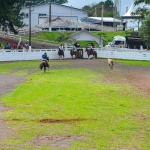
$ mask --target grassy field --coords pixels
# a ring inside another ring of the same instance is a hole
[[[4,105],[12,108],[12,109],[3,113],[3,119],[7,121],[7,126],[12,129],[12,133],[8,139],[2,143],[1,149],[10,149],[33,150],[67,149],[68,150],[108,150],[125,149],[150,150],[150,122],[148,119],[150,116],[150,102],[147,96],[127,84],[111,84],[102,82],[102,80],[106,75],[104,72],[100,73],[95,72],[87,68],[83,69],[71,68],[71,62],[55,62],[51,61],[51,66],[60,66],[56,69],[52,69],[46,74],[35,69],[37,65],[38,61],[27,61],[21,62],[0,63],[0,73],[7,73],[16,75],[23,75],[27,74],[32,70],[37,71],[28,77],[25,83],[20,85],[11,93],[4,96],[0,99]],[[37,138],[43,137],[42,136],[62,138],[66,139],[63,144],[55,141],[55,145],[53,142],[38,143]],[[118,62],[130,65],[143,65],[143,61],[125,61],[118,60]],[[65,65],[65,69],[60,67]],[[63,145],[68,145],[65,149]]]

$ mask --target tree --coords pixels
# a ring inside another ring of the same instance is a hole
[[[105,2],[101,2],[97,4],[94,4],[94,3],[90,5],[86,5],[81,9],[87,12],[88,14],[88,16],[94,16],[95,14],[95,10],[97,10],[97,16],[102,16],[102,4],[104,8],[103,16],[106,17],[113,17],[113,5],[114,5],[112,0],[106,0]]]
[[[140,4],[146,4],[147,6],[150,5],[150,1],[148,0],[135,0],[134,3],[135,6],[139,6],[135,11],[134,13],[133,11],[133,15],[135,15],[140,16],[137,18],[142,20],[143,19],[150,13],[149,8],[148,8],[144,6],[145,7],[140,7]]]
[[[29,1],[30,2],[33,4],[44,3],[50,2],[50,0],[26,0],[27,6]],[[60,4],[67,3],[69,1],[67,0],[51,0],[52,3],[56,3]]]
[[[150,45],[150,41],[149,43],[150,39],[150,28],[149,30],[150,24],[150,13],[142,22],[142,24],[140,30],[140,35],[146,43],[149,47]]]
[[[135,6],[139,6],[133,14],[133,15],[137,15],[138,16],[138,20],[141,21],[141,26],[139,31],[140,35],[148,46],[150,46],[150,28],[149,30],[150,24],[150,12],[148,7],[145,7],[149,5],[150,5],[150,0],[135,0],[134,3]],[[146,4],[144,5],[146,6],[140,7],[141,3],[142,5]]]
[[[107,17],[113,17],[113,14],[114,4],[112,0],[106,0],[104,3],[104,16]]]
[[[61,4],[66,3],[69,1],[67,0],[52,0],[52,2]]]
[[[136,5],[143,3],[148,4],[149,6],[150,2],[149,0],[135,0],[134,3]]]
[[[113,4],[114,5],[112,0],[106,0],[104,3],[105,7],[108,8],[113,8]]]
[[[24,14],[22,13],[21,12],[22,7],[25,5],[27,6],[36,4],[38,3],[49,2],[49,0],[0,0],[0,28],[1,26],[3,30],[6,31],[9,29],[12,32],[17,33],[17,29],[22,27],[24,26],[23,21]],[[60,4],[68,2],[67,0],[51,0],[51,2],[59,3]]]
[[[1,0],[0,3],[0,25],[2,28],[2,29],[6,31],[9,27],[9,30],[15,33],[17,33],[17,28],[23,27],[23,21],[22,23],[23,17],[23,13],[20,12],[22,7],[24,3],[24,0]]]

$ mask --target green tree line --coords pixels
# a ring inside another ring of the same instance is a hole
[[[82,8],[85,12],[86,10],[88,14],[88,16],[93,17],[95,16],[100,17],[102,16],[102,6],[103,8],[103,16],[106,17],[113,17],[114,4],[112,0],[107,0],[104,2],[99,2],[98,4],[94,4],[94,3],[90,5],[87,5]]]

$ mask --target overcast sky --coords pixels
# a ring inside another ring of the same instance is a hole
[[[71,6],[77,8],[82,8],[83,6],[93,4],[91,3],[97,4],[102,1],[104,2],[107,0],[68,0],[68,3],[67,3],[63,5]],[[134,0],[120,0],[121,2],[121,15],[124,15],[126,12],[126,7],[128,7],[128,10],[132,4]]]

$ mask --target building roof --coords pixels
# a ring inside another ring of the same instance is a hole
[[[64,5],[57,3],[55,3],[51,2],[52,5],[57,5],[69,8],[76,9],[80,11],[85,12],[87,15],[87,12],[81,9],[77,8],[70,6],[72,7]],[[34,5],[31,6],[34,7],[44,5],[49,5],[49,3],[45,2],[46,3],[41,3]]]
[[[121,20],[115,18],[109,17],[102,17],[104,18],[100,17],[89,17],[93,19],[100,20],[101,22],[102,18],[104,22],[120,22]]]
[[[81,21],[84,22],[97,23],[101,23],[101,22],[103,18],[103,22],[121,22],[121,20],[115,18],[109,17],[102,17],[104,18],[100,17],[84,17],[86,18],[82,18]]]
[[[134,2],[133,2],[129,9],[122,17],[124,19],[135,19],[139,17],[139,15],[134,15],[131,13],[135,12],[138,8],[141,8],[150,9],[150,5],[143,3],[138,4],[140,5],[134,5]]]
[[[89,23],[90,22],[83,22],[72,20],[67,20],[63,18],[59,19],[55,18],[54,21],[51,22],[51,26],[52,28],[56,27],[63,28],[74,28],[89,29],[101,30],[106,31],[114,31],[114,28],[108,26],[104,26],[102,27],[101,25]],[[38,28],[49,28],[49,24],[48,22],[43,24],[37,25],[35,26]]]
[[[124,19],[134,19],[138,17],[137,15],[133,15],[132,12],[136,11],[135,10],[134,2],[130,7],[128,11],[121,17]]]
[[[87,31],[87,30],[84,29],[80,31],[73,34],[68,37],[68,39],[72,39],[73,38],[77,35],[84,33],[86,33],[90,35],[99,39],[101,38],[102,40],[107,41],[107,39],[101,37],[92,33],[92,32]]]

